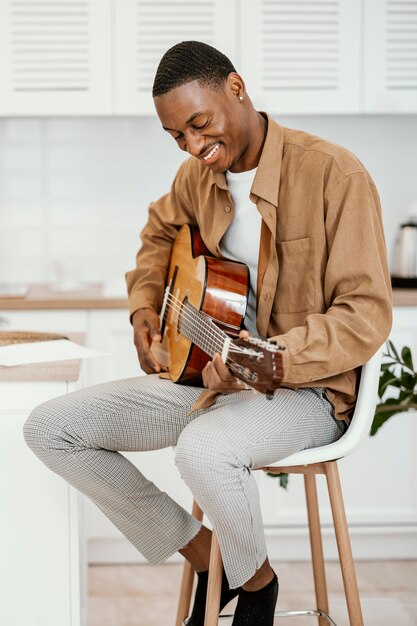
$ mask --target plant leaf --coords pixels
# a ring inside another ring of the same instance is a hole
[[[402,390],[399,395],[398,398],[398,402],[400,403],[404,402],[408,403],[412,403],[413,397],[413,393],[408,390]]]
[[[390,340],[387,341],[388,345],[395,357],[398,362],[400,362],[400,358],[396,349],[392,341]]]
[[[402,411],[397,410],[393,409],[395,410],[389,412],[378,414],[375,415],[373,422],[371,426],[370,435],[374,436],[384,423],[394,414]]]
[[[279,475],[280,482],[280,486],[285,489],[288,487],[289,475],[285,473],[283,473]]]
[[[401,378],[399,379],[402,386],[409,390],[413,393],[416,383],[416,376],[411,375],[407,372],[403,372]]]
[[[267,475],[273,478],[279,478],[279,483],[281,488],[287,489],[289,479],[289,475],[285,473],[277,474],[269,472],[267,472]]]
[[[413,362],[411,354],[410,348],[406,346],[404,346],[401,353],[402,358],[404,363],[412,370],[414,369],[413,366]]]
[[[378,394],[381,399],[389,385],[395,386],[399,387],[400,383],[397,377],[388,370],[386,370],[380,378],[379,385]]]
[[[394,361],[390,361],[392,362],[386,362],[381,365],[381,370],[384,371],[390,367],[397,364],[396,363],[395,361]]]

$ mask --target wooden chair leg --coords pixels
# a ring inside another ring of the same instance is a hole
[[[349,617],[350,626],[364,626],[355,570],[344,505],[339,476],[338,469],[336,460],[324,464],[335,531],[344,586]]]
[[[328,604],[328,598],[324,563],[322,539],[321,529],[317,496],[316,479],[315,474],[305,474],[304,478],[306,497],[309,527],[309,531],[314,579],[317,610],[323,611],[328,614],[329,613]],[[318,626],[328,626],[328,621],[324,618],[318,618]]]
[[[218,621],[220,605],[220,601],[222,581],[222,562],[219,544],[215,532],[213,531],[211,544],[207,598],[205,617],[204,626],[218,626]]]
[[[183,568],[176,619],[175,626],[182,626],[185,619],[189,614],[195,572],[190,562],[185,560]],[[195,501],[193,503],[192,514],[197,520],[202,521],[203,519],[203,512]]]

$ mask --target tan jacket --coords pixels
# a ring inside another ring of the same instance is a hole
[[[274,337],[285,346],[283,386],[291,388],[319,386],[325,387],[338,419],[349,419],[356,399],[358,367],[367,361],[388,337],[392,321],[392,297],[379,197],[371,177],[357,158],[347,150],[305,132],[284,128],[268,116],[268,131],[249,197],[263,218],[258,269],[257,310],[257,328],[260,336]],[[137,255],[137,269],[126,273],[131,316],[138,308],[151,307],[159,311],[162,303],[165,279],[172,243],[178,228],[185,223],[198,225],[203,239],[212,254],[220,258],[219,242],[233,219],[234,208],[224,173],[215,174],[196,158],[190,158],[181,165],[169,193],[150,205],[148,222],[141,234],[143,244]],[[215,394],[205,390],[199,406],[208,406]]]

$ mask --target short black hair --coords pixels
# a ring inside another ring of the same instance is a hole
[[[183,41],[170,48],[163,56],[158,66],[154,80],[152,93],[153,97],[162,95],[175,88],[195,80],[202,86],[208,86],[218,89],[223,86],[229,73],[236,71],[230,60],[222,53],[210,45],[197,41]]]

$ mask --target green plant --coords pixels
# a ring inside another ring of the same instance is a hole
[[[386,346],[388,351],[382,355],[390,359],[382,364],[381,368],[378,392],[380,402],[377,404],[373,421],[370,432],[370,436],[374,436],[384,423],[395,414],[417,409],[417,373],[414,368],[410,347],[404,346],[401,351],[401,358],[398,352],[392,341],[388,340]],[[288,482],[288,474],[275,474],[267,472],[267,474],[274,478],[279,477],[279,485],[287,490]],[[399,393],[396,398],[390,397],[386,397],[389,387],[393,387],[399,389]]]
[[[387,344],[387,352],[382,355],[390,359],[382,364],[378,390],[378,394],[381,401],[376,407],[375,414],[370,433],[373,437],[382,425],[391,417],[395,414],[417,409],[417,372],[414,370],[413,361],[410,348],[406,346],[402,348],[400,356],[392,341],[388,340]],[[383,399],[389,387],[393,387],[400,390],[396,397],[387,397]]]

